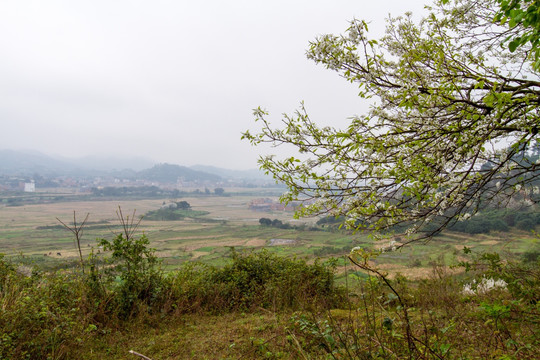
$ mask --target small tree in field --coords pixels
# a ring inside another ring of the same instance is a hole
[[[56,218],[66,229],[72,232],[74,236],[75,244],[79,253],[79,258],[82,271],[84,274],[84,263],[81,246],[81,241],[83,233],[84,228],[89,216],[88,212],[83,221],[78,224],[76,217],[76,213],[77,212],[73,211],[73,222],[71,227],[58,218]]]
[[[119,287],[120,292],[119,303],[124,316],[130,315],[134,305],[139,301],[150,303],[160,284],[162,275],[161,270],[158,266],[160,262],[159,258],[155,254],[155,250],[149,247],[150,243],[148,237],[144,234],[137,237],[135,234],[142,218],[136,219],[134,210],[131,216],[124,216],[120,207],[117,213],[123,231],[119,233],[111,240],[103,239],[98,240],[99,245],[106,251],[112,251],[113,268],[109,269],[112,275],[118,276],[120,280]]]
[[[534,65],[536,49],[533,42],[522,41],[507,48],[507,42],[529,31],[528,23],[513,21],[510,28],[502,22],[497,0],[437,0],[419,24],[409,15],[389,19],[385,36],[379,39],[370,38],[365,21],[352,20],[344,35],[322,35],[309,45],[308,58],[340,74],[345,80],[358,84],[360,97],[374,101],[367,114],[352,118],[348,127],[343,130],[319,126],[311,119],[303,106],[293,115],[285,115],[282,128],[272,127],[265,110],[259,108],[253,113],[261,127],[257,133],[246,132],[242,135],[253,144],[293,145],[301,155],[281,158],[270,155],[259,159],[261,167],[287,186],[289,191],[281,197],[283,201],[308,200],[298,214],[344,216],[350,228],[380,230],[403,229],[414,239],[428,238],[460,219],[466,218],[488,203],[497,203],[513,193],[535,190],[531,185],[540,173],[540,165],[526,154],[537,144],[539,127],[540,81]]]

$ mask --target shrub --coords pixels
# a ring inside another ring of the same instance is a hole
[[[279,257],[266,251],[244,254],[233,251],[231,255],[232,263],[214,272],[213,281],[224,284],[229,292],[230,304],[231,308],[253,308],[259,306],[267,308],[297,308],[300,304],[306,305],[316,302],[326,302],[330,304],[335,301],[334,297],[337,293],[334,283],[334,276],[335,262],[323,263],[319,262],[309,265],[303,260]]]
[[[6,282],[9,281],[10,277],[14,275],[15,273],[15,269],[13,265],[9,262],[5,260],[5,255],[1,253],[0,254],[0,292],[2,292],[6,286]]]
[[[84,286],[75,275],[64,273],[58,273],[47,275],[38,274],[31,277],[26,277],[11,271],[3,280],[3,286],[0,295],[0,359],[60,359],[67,358],[68,348],[76,345],[85,335],[85,329],[88,324],[85,314],[81,309],[86,307],[84,303]],[[6,264],[1,260],[0,269]]]
[[[534,230],[536,226],[534,219],[530,218],[523,218],[518,221],[517,220],[516,226],[518,229],[527,231]]]
[[[536,250],[529,250],[531,251],[527,251],[522,254],[522,260],[526,263],[537,263],[540,259],[540,251]]]
[[[196,263],[188,263],[167,276],[163,275],[157,259],[146,235],[138,237],[133,236],[134,228],[128,226],[123,233],[110,240],[102,239],[98,241],[105,249],[112,252],[109,264],[92,255],[86,263],[88,271],[55,270],[45,274],[34,269],[32,277],[28,277],[18,273],[13,265],[0,256],[0,359],[70,359],[85,342],[94,343],[102,337],[138,317],[145,319],[161,319],[164,314],[195,312],[223,313],[237,310],[270,309],[292,309],[330,307],[344,300],[344,292],[334,286],[334,276],[335,262],[307,264],[304,260],[282,258],[266,251],[249,253],[239,253],[233,250],[230,263],[222,268]]]
[[[197,311],[209,311],[215,313],[220,313],[230,311],[255,309],[259,307],[277,309],[289,308],[294,309],[304,306],[330,306],[343,300],[343,291],[334,285],[334,276],[335,262],[307,264],[304,260],[282,258],[267,251],[245,253],[240,253],[233,250],[231,254],[231,262],[222,268],[211,267],[207,265],[192,263],[186,264],[178,271],[168,277],[167,281],[170,285],[168,306],[182,312]]]
[[[332,310],[327,312],[297,313],[291,317],[288,331],[290,342],[297,345],[303,358],[360,359],[537,359],[539,354],[538,329],[538,286],[540,275],[537,268],[528,267],[501,260],[497,254],[482,254],[475,260],[479,266],[473,276],[482,280],[474,293],[462,294],[463,280],[450,273],[438,271],[435,277],[417,282],[413,286],[403,277],[387,278],[385,273],[373,268],[369,271],[378,275],[358,280],[359,292],[350,298],[349,310]],[[367,256],[365,263],[359,262],[361,269],[368,270]],[[498,280],[490,281],[496,276]]]
[[[100,238],[99,243],[105,251],[112,251],[112,258],[113,266],[107,269],[107,276],[116,278],[115,284],[118,293],[117,300],[123,316],[129,316],[139,301],[149,305],[158,297],[158,293],[162,285],[162,272],[159,266],[160,262],[155,255],[154,249],[149,248],[149,238],[144,234],[137,238],[126,232],[118,234],[112,241]]]

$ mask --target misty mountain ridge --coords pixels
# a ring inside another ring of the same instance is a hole
[[[28,176],[37,173],[46,176],[51,176],[59,174],[64,174],[68,175],[75,171],[80,171],[82,169],[62,160],[55,159],[51,157],[35,151],[26,151],[0,150],[0,175],[15,175]]]
[[[36,173],[43,176],[98,176],[117,171],[139,171],[152,166],[156,162],[141,158],[128,158],[101,156],[90,156],[74,159],[57,156],[52,156],[31,150],[5,150],[0,150],[0,175],[13,175],[30,176]]]
[[[247,170],[234,170],[202,165],[197,165],[188,167],[179,165],[164,163],[158,164],[151,160],[138,157],[96,156],[88,156],[74,159],[57,156],[51,156],[32,150],[11,150],[5,149],[0,151],[0,175],[9,176],[23,176],[30,177],[36,175],[53,177],[60,176],[71,176],[75,177],[86,176],[113,176],[121,178],[140,178],[152,181],[169,182],[175,182],[179,177],[185,181],[220,181],[226,179],[238,180],[242,179],[261,180],[271,180],[270,176],[257,169]]]
[[[151,167],[156,164],[156,162],[142,157],[127,157],[105,156],[87,156],[77,159],[66,159],[64,160],[75,165],[81,164],[83,168],[87,169],[103,171],[128,170],[140,171]]]

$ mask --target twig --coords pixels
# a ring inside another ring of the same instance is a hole
[[[129,353],[140,357],[146,360],[152,360],[152,359],[146,356],[136,352],[132,350],[129,350]]]
[[[396,296],[400,305],[401,305],[405,320],[405,328],[409,350],[409,356],[411,360],[413,355],[416,349],[410,326],[410,322],[406,306],[399,293],[392,286],[386,277],[386,276],[376,269],[369,267],[367,264],[363,265],[357,262],[349,255],[349,260],[354,264],[360,268],[367,271],[372,272],[379,276],[390,289]]]
[[[120,206],[118,206],[117,216],[121,224],[126,240],[130,240],[137,229],[141,222],[143,217],[141,216],[138,221],[135,222],[135,218],[136,210],[135,211],[134,209],[130,220],[130,215],[124,216]]]
[[[73,233],[75,237],[75,243],[78,249],[80,260],[82,270],[84,275],[84,262],[82,254],[81,245],[81,240],[85,224],[89,216],[88,212],[86,216],[83,221],[78,226],[76,218],[76,213],[77,212],[73,211],[73,227],[69,226],[57,217],[56,219],[62,224],[65,228]]]
[[[310,359],[309,357],[304,351],[298,340],[294,334],[288,330],[287,331],[288,333],[294,341],[300,353],[305,360],[309,360]]]

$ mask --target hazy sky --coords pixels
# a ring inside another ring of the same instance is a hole
[[[370,20],[373,32],[381,32],[388,14],[397,15],[409,10],[420,15],[427,0],[357,0],[189,1],[155,0],[151,1],[125,0],[60,1],[0,0],[0,149],[34,149],[45,153],[73,157],[108,154],[144,157],[156,161],[186,165],[201,164],[240,169],[255,168],[258,153],[275,151],[254,148],[240,138],[242,131],[255,128],[251,110],[259,105],[271,112],[271,119],[278,123],[281,113],[292,113],[303,99],[312,120],[339,128],[352,115],[362,113],[367,107],[356,97],[357,87],[346,82],[336,74],[306,59],[304,54],[310,40],[323,33],[342,33],[352,18]]]

